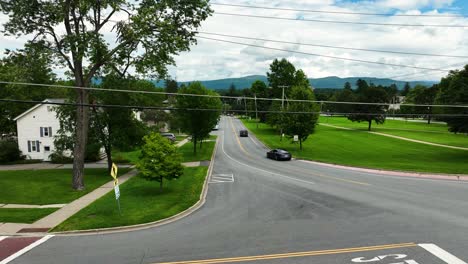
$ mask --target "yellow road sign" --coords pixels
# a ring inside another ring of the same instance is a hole
[[[114,179],[115,180],[117,180],[118,167],[117,166],[114,162],[112,165],[112,166],[110,174]]]

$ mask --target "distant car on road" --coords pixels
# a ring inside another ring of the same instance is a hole
[[[176,136],[172,133],[161,133],[161,137],[162,136],[168,139],[172,142],[175,142],[176,140]]]
[[[248,137],[248,131],[246,130],[240,130],[239,134],[241,138],[242,137]]]
[[[290,153],[285,150],[279,149],[274,149],[268,152],[267,153],[267,158],[277,160],[291,160],[292,157]]]
[[[211,130],[219,130],[219,124],[216,124],[214,128]]]

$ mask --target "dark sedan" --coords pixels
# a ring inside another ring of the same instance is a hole
[[[292,157],[290,153],[285,150],[279,149],[274,149],[268,152],[267,153],[267,158],[268,158],[276,160],[291,160]]]

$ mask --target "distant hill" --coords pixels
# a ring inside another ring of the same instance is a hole
[[[309,81],[314,88],[323,88],[321,89],[330,88],[342,88],[346,82],[350,82],[354,89],[357,79],[363,79],[370,83],[374,83],[375,85],[379,85],[388,86],[392,84],[396,84],[399,89],[403,89],[406,82],[389,79],[382,78],[368,77],[354,77],[342,78],[334,76],[329,77],[319,78],[310,78]],[[237,89],[249,88],[254,81],[259,80],[267,82],[267,77],[262,75],[253,75],[237,78],[229,78],[213,80],[201,81],[203,85],[210,89],[219,90],[223,90],[228,89],[231,84],[235,85]],[[408,83],[413,87],[418,84],[430,86],[437,82],[425,81],[413,81]],[[157,86],[163,86],[163,82],[159,81],[161,82],[157,82]],[[187,84],[191,82],[179,82],[179,84]]]

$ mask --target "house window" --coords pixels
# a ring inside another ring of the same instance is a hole
[[[50,146],[44,146],[44,150],[45,152],[49,152],[50,150]]]
[[[27,141],[28,147],[28,152],[40,152],[40,145],[39,147],[40,142],[36,140],[29,140]]]
[[[43,137],[52,137],[52,127],[40,127],[40,136]]]
[[[38,144],[37,143],[39,142],[35,141],[31,141],[31,150],[32,152],[36,152],[38,148]]]

